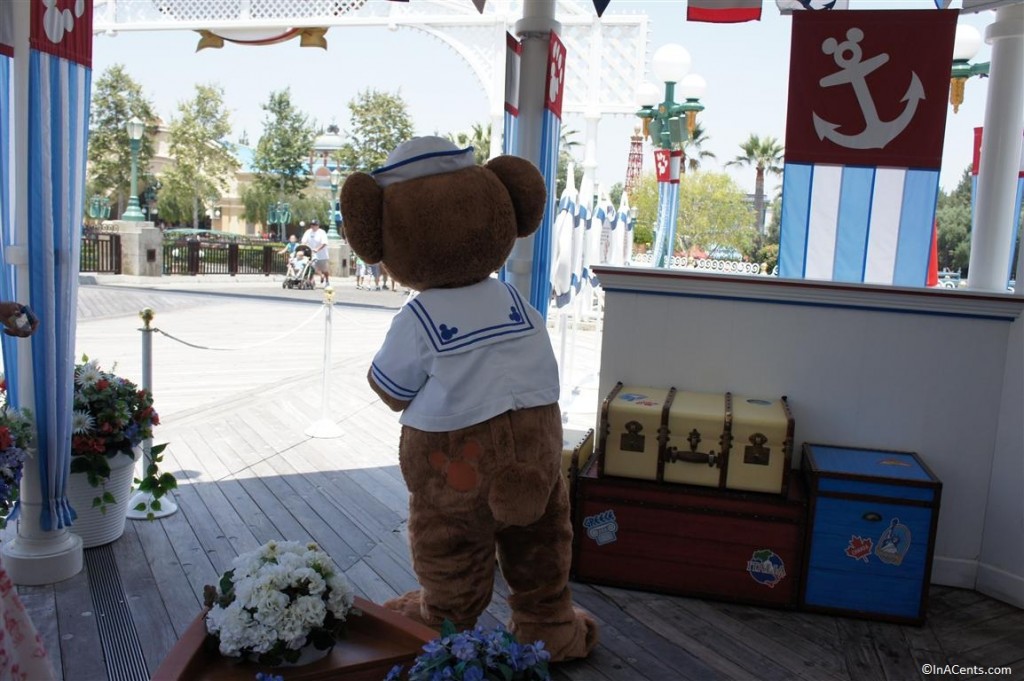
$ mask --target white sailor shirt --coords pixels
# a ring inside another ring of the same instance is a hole
[[[402,308],[395,317],[385,339],[372,364],[372,376],[378,386],[394,398],[410,402],[400,417],[401,424],[434,433],[469,427],[507,411],[556,403],[559,397],[558,367],[543,318],[512,286],[491,277],[474,285],[453,289],[432,289],[423,291]]]

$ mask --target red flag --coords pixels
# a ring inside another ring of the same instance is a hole
[[[724,23],[735,23],[760,20],[762,0],[689,0],[687,8],[687,20],[699,22]]]
[[[938,239],[937,226],[937,220],[933,228],[933,235],[929,259],[929,265],[926,282],[926,287],[933,287],[937,286],[939,282],[938,277],[938,269],[937,246]]]
[[[55,0],[49,3],[42,2],[32,3],[30,19],[30,48],[76,62],[87,67],[91,67],[92,47],[93,2],[65,0]]]

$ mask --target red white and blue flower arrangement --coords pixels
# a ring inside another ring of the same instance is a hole
[[[33,423],[27,410],[17,410],[10,407],[7,401],[6,380],[0,374],[0,528],[6,527],[7,519],[19,497],[20,485],[24,463],[33,440]]]

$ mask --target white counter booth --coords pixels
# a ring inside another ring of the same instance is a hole
[[[794,466],[799,466],[803,441],[917,452],[944,484],[932,576],[933,583],[974,589],[1024,608],[1024,318],[1024,297],[961,291],[885,287],[630,268],[596,267],[605,296],[599,394],[601,400],[619,380],[631,385],[672,386],[682,390],[788,397],[795,421]]]

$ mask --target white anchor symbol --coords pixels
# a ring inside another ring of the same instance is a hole
[[[882,121],[879,117],[872,95],[865,80],[868,75],[889,61],[889,54],[882,53],[862,62],[862,49],[858,44],[865,36],[860,28],[852,28],[847,31],[847,41],[840,43],[834,38],[828,38],[822,44],[822,51],[826,54],[834,54],[834,60],[841,70],[823,78],[818,82],[823,88],[848,83],[853,87],[865,121],[865,129],[857,135],[849,135],[837,132],[839,125],[829,122],[812,112],[815,129],[820,139],[826,138],[843,147],[854,149],[881,149],[901,133],[908,126],[914,115],[919,102],[925,98],[924,88],[915,72],[911,71],[911,82],[901,101],[908,103],[898,117],[889,121]]]

